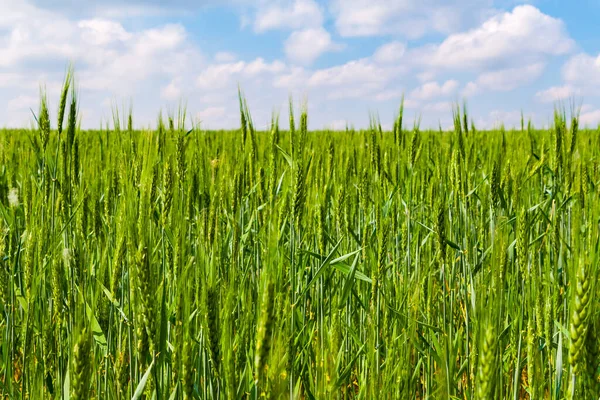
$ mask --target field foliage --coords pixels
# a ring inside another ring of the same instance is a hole
[[[300,398],[311,399],[519,399],[598,399],[600,309],[597,294],[600,203],[598,199],[600,131],[578,128],[577,113],[557,108],[552,128],[541,131],[526,123],[515,129],[476,130],[464,107],[455,107],[452,131],[426,131],[403,120],[401,108],[392,131],[383,131],[375,118],[368,130],[308,131],[308,114],[301,109],[284,122],[274,117],[269,131],[255,131],[246,101],[240,96],[240,130],[207,131],[191,126],[184,110],[159,117],[156,130],[133,130],[133,114],[115,115],[111,128],[85,132],[78,128],[76,89],[69,73],[58,105],[48,105],[43,94],[33,130],[0,130],[0,397],[20,399],[182,399]]]

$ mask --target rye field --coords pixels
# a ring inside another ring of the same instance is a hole
[[[240,128],[232,131],[207,131],[191,125],[184,109],[157,117],[156,130],[133,130],[134,115],[116,113],[111,127],[93,131],[79,129],[77,90],[71,75],[67,76],[58,104],[48,104],[43,92],[30,129],[0,131],[0,398],[15,399],[597,399],[600,392],[600,305],[597,294],[600,206],[597,187],[600,182],[600,130],[578,127],[577,111],[557,106],[551,128],[540,130],[523,120],[521,127],[479,131],[463,106],[455,106],[453,130],[425,130],[404,118],[401,106],[392,131],[384,131],[375,118],[367,130],[309,131],[309,115],[291,102],[289,122],[274,118],[268,131],[255,130],[246,100],[240,95]]]

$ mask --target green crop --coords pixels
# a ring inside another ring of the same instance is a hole
[[[210,131],[187,125],[186,112],[159,117],[156,130],[133,130],[133,116],[114,113],[114,129],[80,130],[77,91],[69,69],[58,105],[49,104],[43,92],[34,130],[0,130],[0,397],[15,399],[427,399],[598,399],[600,387],[598,271],[600,202],[596,190],[600,182],[600,132],[579,127],[576,111],[570,118],[558,108],[551,129],[539,130],[523,121],[520,129],[477,130],[463,107],[454,107],[454,130],[431,131],[404,127],[402,105],[389,133],[374,117],[368,130],[310,131],[306,105],[295,118],[291,100],[289,126],[280,126],[276,115],[267,131],[255,130],[248,105],[240,91],[240,130]]]

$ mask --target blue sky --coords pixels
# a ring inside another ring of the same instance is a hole
[[[287,100],[292,95],[298,107],[307,102],[310,128],[367,127],[370,113],[378,113],[384,126],[390,126],[404,94],[407,119],[421,117],[423,127],[451,126],[451,102],[466,100],[476,125],[486,129],[503,122],[508,126],[518,125],[521,111],[538,126],[548,125],[556,102],[573,102],[581,107],[582,124],[595,127],[600,121],[600,36],[595,28],[600,14],[600,3],[596,0],[567,1],[543,0],[522,2],[510,0],[201,0],[151,0],[123,1],[27,0],[0,0],[0,126],[23,127],[32,122],[30,109],[37,110],[40,84],[46,87],[50,103],[55,108],[66,63],[74,62],[81,102],[80,113],[83,127],[94,128],[110,120],[112,107],[128,107],[132,103],[137,127],[153,126],[160,110],[173,112],[182,101],[186,103],[191,120],[207,128],[232,128],[238,125],[237,86],[244,89],[256,126],[267,127],[273,112],[279,112],[284,121],[287,117]]]

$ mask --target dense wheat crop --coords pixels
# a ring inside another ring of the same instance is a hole
[[[76,91],[69,74],[59,104],[48,105],[43,94],[32,130],[0,130],[0,398],[23,399],[243,399],[269,398],[328,399],[536,399],[598,399],[600,310],[597,292],[600,203],[596,188],[600,180],[600,131],[579,129],[577,117],[558,109],[551,129],[538,131],[530,125],[511,130],[477,131],[464,109],[455,108],[453,131],[421,131],[417,125],[409,129],[400,109],[392,131],[383,131],[376,120],[368,130],[337,132],[308,130],[308,115],[301,111],[280,126],[275,116],[268,132],[255,130],[246,103],[240,95],[241,128],[233,131],[206,131],[191,127],[184,111],[158,119],[157,130],[132,130],[133,115],[115,116],[113,128],[86,132],[78,128]]]

